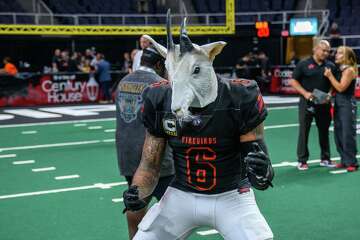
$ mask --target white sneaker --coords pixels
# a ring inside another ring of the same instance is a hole
[[[304,171],[309,169],[309,167],[307,163],[303,163],[299,162],[297,166],[297,169],[301,171]]]
[[[320,162],[320,166],[325,167],[331,168],[335,168],[336,167],[336,163],[334,161],[328,160],[321,160]]]

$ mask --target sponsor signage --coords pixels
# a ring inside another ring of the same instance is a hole
[[[58,74],[35,74],[25,79],[21,79],[8,76],[0,77],[0,106],[26,106],[46,104],[80,103],[88,102],[87,103],[95,102],[101,99],[100,86],[93,76],[85,73],[60,73]],[[117,80],[122,78],[125,75],[120,73],[112,74],[113,84],[115,84]]]
[[[290,19],[290,35],[293,36],[315,35],[318,34],[318,22],[317,18],[314,17],[310,18],[294,18]]]

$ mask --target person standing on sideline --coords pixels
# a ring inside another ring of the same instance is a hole
[[[340,46],[337,50],[335,57],[335,63],[339,66],[341,73],[335,77],[330,68],[326,68],[324,74],[330,81],[335,91],[334,122],[335,143],[341,158],[341,162],[335,166],[338,168],[346,168],[349,173],[357,170],[359,166],[356,156],[357,152],[356,133],[356,116],[357,108],[356,101],[354,97],[354,94],[356,79],[358,73],[356,55],[351,48],[344,46]]]
[[[149,40],[142,36],[140,38],[140,46],[141,50],[137,51],[134,57],[132,68],[132,70],[133,72],[137,70],[140,66],[141,57],[143,52],[143,48],[144,49],[148,47],[152,45],[151,44]]]
[[[329,42],[325,40],[321,40],[314,47],[312,56],[298,63],[293,73],[293,78],[289,84],[296,89],[300,95],[299,110],[299,132],[297,148],[298,165],[297,166],[298,170],[308,170],[308,166],[307,162],[309,157],[308,140],[311,124],[314,118],[318,129],[321,152],[321,159],[320,166],[335,167],[335,164],[330,159],[329,132],[329,128],[331,121],[331,114],[330,109],[331,107],[330,100],[323,104],[313,104],[314,96],[312,93],[314,89],[316,89],[326,93],[330,92],[331,85],[326,76],[324,76],[325,67],[331,68],[334,72],[336,68],[333,63],[327,60],[330,50],[330,46]]]
[[[101,53],[97,53],[96,58],[97,62],[96,67],[96,73],[98,74],[98,78],[103,96],[103,98],[106,103],[111,102],[111,77],[110,70],[111,66],[109,62],[105,60],[105,56]]]
[[[125,76],[120,82],[117,89],[116,98],[116,117],[117,121],[116,134],[116,141],[119,170],[121,175],[125,177],[129,186],[131,186],[133,177],[141,159],[145,136],[145,128],[141,120],[140,113],[142,106],[142,94],[148,86],[159,82],[163,79],[159,76],[163,76],[165,71],[164,58],[153,48],[145,48],[141,58],[141,65],[138,70]],[[162,167],[160,172],[161,176],[155,189],[150,198],[153,196],[159,201],[173,178],[174,170],[172,156],[170,148],[167,149],[163,157]],[[138,225],[146,213],[146,208],[136,211],[126,211],[129,235],[131,240],[135,234]]]

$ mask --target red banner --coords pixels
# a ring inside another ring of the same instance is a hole
[[[2,76],[0,80],[0,106],[21,106],[40,105],[53,104],[78,103],[97,102],[101,97],[99,85],[95,79],[95,78],[88,74],[76,73],[72,74],[67,72],[63,74],[36,74],[23,79],[24,78],[16,78],[9,76]],[[113,74],[113,79],[120,79],[123,74]]]

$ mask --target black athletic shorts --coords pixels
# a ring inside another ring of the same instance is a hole
[[[171,176],[160,177],[158,183],[151,196],[156,198],[159,201],[164,194],[167,188],[170,184],[172,181],[174,177],[174,175],[169,175]],[[132,182],[133,176],[125,176],[126,180],[128,184],[128,186],[130,186]]]

